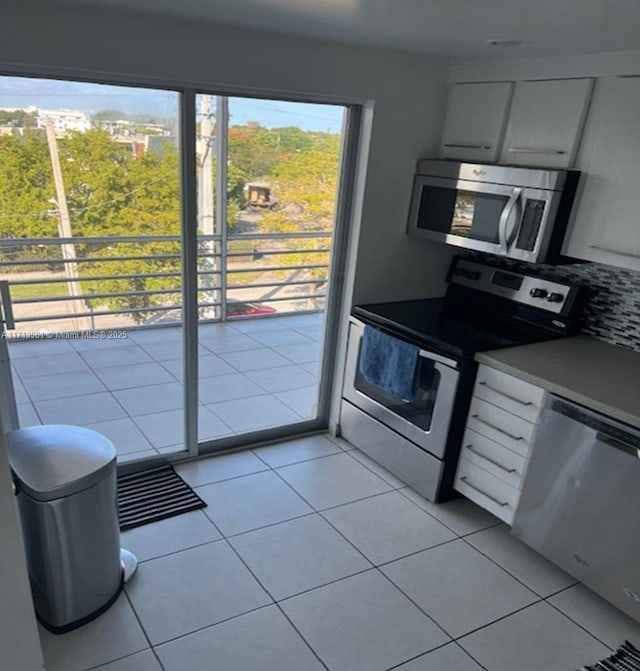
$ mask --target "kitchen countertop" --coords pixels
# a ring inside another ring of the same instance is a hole
[[[476,361],[539,386],[551,393],[559,395],[640,429],[640,353],[586,336],[576,336],[546,342],[478,353],[475,357]]]

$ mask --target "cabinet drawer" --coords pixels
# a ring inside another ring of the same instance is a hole
[[[534,422],[538,420],[540,408],[542,407],[544,396],[544,390],[531,384],[487,366],[481,365],[478,370],[474,391],[474,395],[529,421]]]
[[[522,456],[468,428],[464,435],[460,457],[489,472],[501,480],[518,489],[522,488],[522,479],[527,460]]]
[[[497,478],[488,472],[465,459],[459,461],[454,487],[459,492],[496,516],[508,524],[512,523],[520,496],[520,491]]]
[[[529,447],[536,425],[481,399],[474,397],[471,403],[466,427],[509,448],[524,457],[528,457]]]

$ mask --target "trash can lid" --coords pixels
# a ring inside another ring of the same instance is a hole
[[[9,432],[6,436],[8,459],[20,487],[34,499],[46,501],[70,495],[88,488],[97,483],[115,466],[116,452],[114,445],[106,437],[95,431],[81,427],[66,425],[45,425],[30,427]]]

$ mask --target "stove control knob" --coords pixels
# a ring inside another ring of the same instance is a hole
[[[547,301],[554,303],[559,303],[563,301],[565,297],[563,294],[557,293],[552,293],[547,297]]]
[[[532,288],[530,292],[530,296],[534,298],[545,298],[548,296],[548,292],[546,289],[540,288]]]

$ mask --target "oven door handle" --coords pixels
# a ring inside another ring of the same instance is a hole
[[[516,186],[513,191],[500,216],[498,230],[498,240],[502,254],[506,254],[514,239],[519,228],[518,216],[514,225],[510,232],[508,230],[508,224],[513,211],[519,202],[522,194],[522,189]]]
[[[459,362],[453,359],[444,356],[434,352],[423,349],[419,349],[418,355],[422,358],[440,363],[450,368],[457,370],[459,369]],[[358,330],[357,337],[361,338],[364,331],[365,323],[358,318],[352,316],[350,319],[351,325]],[[401,341],[406,341],[392,334],[391,335]]]
[[[443,356],[436,353],[420,349],[419,352],[419,357],[437,362],[457,370],[459,368],[459,364],[456,361]]]

